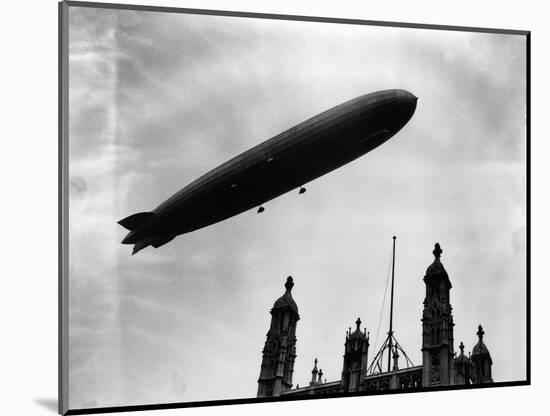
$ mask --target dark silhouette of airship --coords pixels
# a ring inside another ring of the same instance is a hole
[[[393,136],[410,120],[416,109],[417,97],[404,90],[395,89],[380,91],[360,96],[317,115],[248,150],[207,173],[188,185],[150,212],[137,213],[118,222],[130,231],[121,244],[134,244],[133,254],[150,245],[157,248],[165,244],[178,235],[187,233],[221,221],[258,206],[258,214],[264,210],[262,204],[298,187],[300,195],[306,191],[303,185],[369,152]]]

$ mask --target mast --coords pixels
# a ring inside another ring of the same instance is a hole
[[[388,373],[391,369],[391,363],[393,332],[393,311],[394,289],[394,285],[395,263],[395,250],[396,236],[393,236],[393,243],[392,266],[392,276],[391,289],[390,312],[390,323],[388,335],[389,344],[388,349]]]
[[[402,347],[394,336],[393,329],[393,312],[394,292],[395,270],[395,254],[396,236],[393,236],[392,260],[391,263],[392,267],[391,271],[392,277],[390,307],[390,324],[386,339],[378,351],[367,370],[367,375],[383,373],[384,355],[387,349],[388,357],[388,366],[387,371],[388,373],[392,371],[391,363],[393,354],[395,358],[395,363],[394,368],[397,369],[397,359],[399,356],[398,351],[402,353],[400,356],[404,357],[407,368],[414,365]],[[383,307],[385,304],[385,295],[384,297]],[[381,316],[380,321],[381,323],[382,318]]]

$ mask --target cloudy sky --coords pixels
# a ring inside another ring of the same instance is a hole
[[[442,260],[453,284],[451,300],[455,322],[455,349],[462,340],[469,352],[475,344],[477,324],[484,324],[496,382],[525,379],[525,234],[526,230],[525,125],[525,40],[517,36],[124,11],[71,7],[69,17],[70,288],[69,379],[71,408],[254,397],[271,304],[283,293],[286,276],[294,276],[294,297],[300,309],[294,383],[307,384],[315,356],[328,380],[339,380],[345,333],[359,315],[371,336],[372,358],[391,254],[392,235],[397,235],[395,321],[396,336],[415,364],[421,364],[421,319],[425,270],[432,261],[433,244],[438,240],[443,250]],[[254,210],[179,238],[156,250],[150,247],[131,257],[131,247],[119,244],[127,232],[116,222],[133,213],[151,210],[194,179],[237,154],[322,111],[359,95],[386,88],[404,88],[419,97],[416,113],[404,129],[377,150],[309,184],[305,195],[292,192],[266,204],[262,216]],[[389,322],[386,308],[377,344],[381,344]]]

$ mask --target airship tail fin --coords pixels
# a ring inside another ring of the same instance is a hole
[[[133,248],[132,255],[136,254],[137,253],[148,246],[150,244],[146,241],[142,240],[136,243]]]
[[[153,236],[140,240],[134,244],[134,249],[133,247],[132,255],[133,255],[150,245],[157,248],[167,243],[175,238],[175,235],[156,235],[158,236]]]
[[[131,231],[137,228],[146,222],[155,215],[150,212],[141,212],[137,213],[118,221],[118,224]]]

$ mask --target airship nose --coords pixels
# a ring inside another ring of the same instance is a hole
[[[411,94],[411,98],[408,100],[409,106],[408,104],[409,112],[410,112],[409,119],[412,118],[412,117],[416,110],[417,106],[418,97],[415,96]]]
[[[408,91],[399,89],[401,90],[396,90],[396,94],[397,98],[403,101],[408,101],[416,103],[418,97]]]
[[[406,103],[408,108],[409,108],[411,115],[410,113],[411,118],[416,109],[417,101],[418,101],[418,97],[408,91],[404,90],[398,90],[397,93],[397,97],[400,102],[405,103]]]
[[[416,109],[417,105],[418,97],[417,97],[413,95],[412,97],[411,104],[413,114]]]
[[[415,112],[417,104],[418,97],[406,90],[399,89],[394,91],[395,101],[395,110],[394,114],[395,116],[394,120],[395,124],[399,126],[399,129],[408,122]]]

